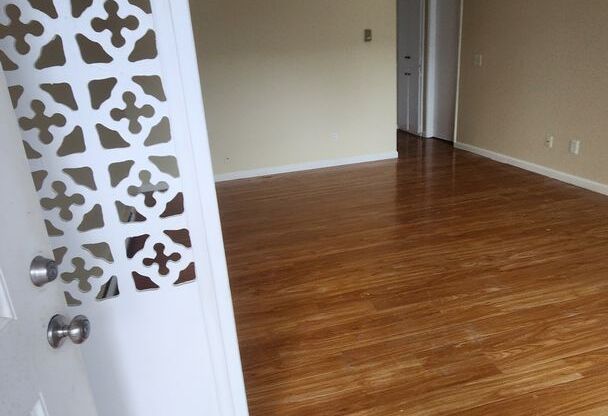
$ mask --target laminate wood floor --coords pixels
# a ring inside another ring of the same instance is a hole
[[[334,415],[380,416],[399,415],[508,415],[587,416],[608,415],[608,198],[461,151],[437,140],[403,139],[400,144],[401,159],[224,183],[217,185],[241,350],[251,416]]]

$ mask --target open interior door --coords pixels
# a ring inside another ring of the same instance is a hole
[[[188,0],[62,0],[28,1],[0,0],[0,57],[35,184],[53,255],[61,271],[56,283],[61,286],[69,316],[86,315],[91,323],[90,339],[80,346],[99,416],[247,415],[247,409],[206,129]],[[57,370],[57,383],[69,383],[66,371]]]
[[[398,34],[397,44],[398,52],[398,63],[397,67],[398,73],[397,81],[398,91],[397,103],[398,111],[398,127],[402,130],[415,134],[422,134],[422,129],[423,79],[424,41],[424,0],[398,0],[397,4],[398,22],[397,26]]]
[[[50,319],[57,314],[64,314],[70,318],[59,281],[52,281],[54,275],[52,265],[41,262],[38,276],[41,287],[35,286],[30,277],[30,265],[36,256],[52,256],[38,201],[21,142],[21,135],[8,93],[4,75],[0,73],[0,127],[2,134],[0,141],[0,194],[3,198],[0,213],[0,413],[4,416],[92,416],[96,414],[79,346],[71,342],[63,341],[60,348],[54,350],[47,341],[47,329]],[[52,280],[44,285],[45,279]]]

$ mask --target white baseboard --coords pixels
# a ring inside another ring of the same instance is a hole
[[[310,170],[331,167],[384,160],[393,159],[398,157],[397,151],[394,151],[385,153],[368,155],[355,156],[344,158],[318,161],[301,163],[281,166],[264,168],[249,170],[238,171],[215,175],[215,181],[220,182],[232,180],[250,178],[285,173]]]
[[[601,194],[608,195],[608,185],[597,182],[560,171],[530,162],[512,157],[485,149],[470,145],[458,142],[454,143],[454,147],[463,150],[471,152],[491,159],[496,161],[514,166],[545,176]]]

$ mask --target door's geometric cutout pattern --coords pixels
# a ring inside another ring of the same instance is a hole
[[[136,83],[142,88],[143,92],[155,98],[160,101],[166,101],[166,97],[163,89],[162,84],[160,77],[155,75],[149,76],[135,76],[131,79]]]
[[[41,392],[38,399],[36,403],[32,409],[29,414],[29,416],[49,416],[49,413],[43,396]],[[39,0],[35,3],[40,3],[40,1]],[[32,1],[33,4],[35,2],[34,1],[30,0]]]
[[[62,263],[64,257],[67,252],[67,247],[58,247],[54,249],[53,250],[53,254],[56,262],[58,263]]]
[[[72,16],[76,18],[80,17],[84,11],[92,5],[93,1],[94,0],[71,0],[72,10]]]
[[[108,168],[112,187],[118,186],[122,181],[128,177],[133,166],[135,162],[131,160],[126,161],[111,163]]]
[[[66,195],[67,186],[62,182],[57,181],[52,183],[52,188],[56,195],[54,198],[42,198],[40,202],[43,208],[47,210],[52,210],[56,208],[58,209],[60,218],[67,221],[73,219],[72,205],[84,205],[84,197],[80,194],[76,193],[71,195]]]
[[[104,226],[104,222],[102,209],[100,205],[96,203],[91,209],[91,210],[84,214],[81,222],[77,228],[78,230],[83,232],[101,228]]]
[[[73,131],[65,136],[62,143],[57,151],[57,156],[68,156],[73,154],[82,153],[86,152],[86,148],[83,131],[80,126],[76,126]]]
[[[76,184],[84,186],[92,190],[97,190],[92,169],[88,167],[83,167],[79,168],[68,168],[62,169]]]
[[[184,211],[184,202],[182,193],[178,193],[172,200],[167,203],[165,210],[161,213],[160,218],[166,218],[182,214]]]
[[[118,131],[108,128],[101,124],[97,124],[96,127],[99,137],[100,144],[106,149],[115,149],[129,147],[129,143],[123,139]]]
[[[21,21],[21,11],[17,6],[10,4],[5,7],[5,12],[10,21],[10,23],[6,25],[0,25],[0,39],[3,39],[8,36],[12,37],[14,40],[15,50],[22,55],[27,54],[30,50],[30,44],[26,41],[27,35],[37,36],[41,36],[43,32],[43,26],[37,21],[29,21],[25,23]]]
[[[150,277],[140,274],[136,272],[132,272],[132,275],[135,288],[139,291],[142,291],[158,289],[159,287]]]
[[[0,51],[0,63],[4,71],[13,71],[19,68],[18,67],[13,61],[8,58],[4,52]]]
[[[28,0],[32,7],[44,13],[55,20],[58,16],[56,8],[55,8],[52,0]]]
[[[46,108],[45,104],[39,100],[35,100],[31,102],[31,108],[34,114],[31,118],[27,117],[19,117],[19,123],[22,129],[27,130],[36,129],[39,131],[38,136],[40,140],[43,144],[48,144],[52,142],[53,138],[50,129],[53,127],[63,127],[66,123],[66,119],[62,114],[56,113],[49,116],[45,114]]]
[[[108,100],[111,96],[113,90],[117,83],[117,79],[113,77],[109,78],[93,80],[89,82],[88,86],[91,99],[91,104],[94,109],[99,109],[104,102]]]
[[[152,30],[148,30],[146,34],[139,39],[135,44],[133,50],[129,56],[129,61],[134,62],[145,60],[153,59],[157,57],[156,41],[155,36],[155,32]]]
[[[21,85],[17,85],[8,88],[10,97],[12,102],[13,108],[17,108],[19,100],[21,97],[24,91],[23,87],[19,86]]]
[[[85,266],[85,260],[78,257],[71,260],[74,267],[74,270],[70,272],[65,272],[61,273],[61,277],[65,282],[78,281],[78,288],[83,292],[87,292],[91,290],[92,286],[88,279],[102,277],[103,271],[100,267],[95,266],[88,269]]]
[[[91,23],[93,29],[97,32],[102,32],[105,30],[111,31],[111,43],[116,47],[122,47],[126,41],[121,32],[124,28],[133,31],[138,27],[139,23],[135,16],[129,15],[124,18],[120,17],[117,12],[119,8],[117,3],[112,0],[107,0],[104,5],[105,10],[107,13],[107,19],[98,18],[94,18]]]
[[[43,156],[42,155],[31,147],[28,142],[24,141],[23,142],[27,159],[39,159]]]
[[[71,86],[67,83],[60,83],[52,84],[49,83],[45,84],[40,84],[41,89],[47,92],[58,103],[64,104],[73,110],[77,110],[77,104],[74,97]]]
[[[83,248],[89,251],[94,257],[103,259],[110,263],[115,262],[109,245],[104,242],[93,244],[83,244]]]
[[[12,320],[16,319],[15,311],[14,310],[9,292],[8,291],[8,286],[4,278],[2,270],[0,268],[0,332],[2,332],[3,328]]]
[[[139,120],[141,117],[150,118],[154,115],[154,108],[150,105],[146,104],[140,107],[135,105],[136,98],[135,94],[129,91],[123,94],[123,99],[126,107],[122,109],[116,108],[111,111],[111,117],[116,121],[120,121],[123,119],[127,119],[129,123],[129,131],[132,133],[139,133],[142,129],[142,125]]]
[[[184,285],[196,279],[196,266],[194,261],[179,165],[171,129],[169,100],[163,85],[163,74],[159,59],[150,0],[30,0],[26,1],[0,0],[0,61],[7,77],[11,99],[22,130],[23,142],[43,211],[55,258],[60,265],[66,303],[72,307],[97,301],[101,305],[124,296],[143,296],[139,293]]]
[[[41,48],[39,56],[34,66],[38,69],[42,69],[54,67],[61,66],[65,65],[66,61],[62,38],[59,36],[54,37],[54,38]]]
[[[167,143],[171,140],[170,127],[170,123],[168,117],[163,117],[158,124],[153,127],[152,128],[144,143],[145,146],[153,146],[158,144]]]
[[[64,232],[56,227],[47,219],[44,220],[45,226],[47,230],[47,234],[51,237],[59,237],[64,236]]]
[[[64,291],[64,295],[66,303],[69,306],[78,306],[82,305],[82,301],[79,300],[74,297],[70,292],[66,291]]]
[[[165,254],[165,246],[160,243],[156,243],[153,248],[157,255],[153,258],[143,258],[143,264],[147,266],[151,266],[155,263],[157,264],[159,273],[164,276],[169,274],[168,262],[176,262],[181,259],[181,255],[178,253]]]
[[[115,202],[119,219],[123,223],[145,222],[148,219],[139,213],[136,208],[132,206],[126,205],[119,201]]]
[[[77,34],[76,38],[80,51],[83,61],[89,64],[100,63],[107,63],[112,62],[112,58],[105,50],[102,45],[92,40],[81,34]]]
[[[46,171],[42,170],[38,171],[31,172],[34,183],[36,191],[40,191],[48,174]]]
[[[159,171],[163,172],[175,178],[179,178],[179,170],[177,160],[174,156],[149,156],[149,160],[157,167]]]
[[[176,286],[184,284],[189,283],[195,280],[196,278],[195,266],[193,262],[192,261],[186,268],[181,271],[180,271],[178,279],[173,283]]]
[[[140,185],[136,186],[136,185],[129,186],[127,190],[129,195],[133,197],[140,195],[144,196],[144,203],[146,207],[154,207],[157,202],[155,198],[155,193],[162,193],[167,191],[169,187],[167,182],[163,181],[153,184],[151,181],[151,172],[144,170],[139,173]]]
[[[125,243],[126,249],[126,254],[128,258],[132,258],[144,248],[147,240],[151,236],[148,234],[142,234],[144,235],[135,236],[128,238]]]
[[[148,14],[151,14],[152,12],[149,0],[128,0],[131,4],[138,7],[143,11]]]
[[[164,232],[174,243],[182,245],[182,246],[190,248],[192,246],[189,233],[187,229],[182,229],[178,230],[165,230]]]
[[[118,281],[116,276],[112,276],[107,282],[102,285],[96,297],[96,300],[104,300],[113,298],[119,295],[120,293],[118,285]]]

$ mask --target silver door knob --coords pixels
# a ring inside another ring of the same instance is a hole
[[[32,261],[30,267],[30,277],[32,282],[35,286],[40,287],[48,283],[53,281],[57,278],[58,274],[58,269],[57,265],[55,261],[41,256],[36,256]]]
[[[69,324],[66,317],[58,314],[53,317],[50,321],[47,330],[47,339],[52,348],[59,348],[63,343],[66,337],[76,344],[81,344],[88,339],[91,329],[89,319],[82,315],[79,315],[73,318]]]

